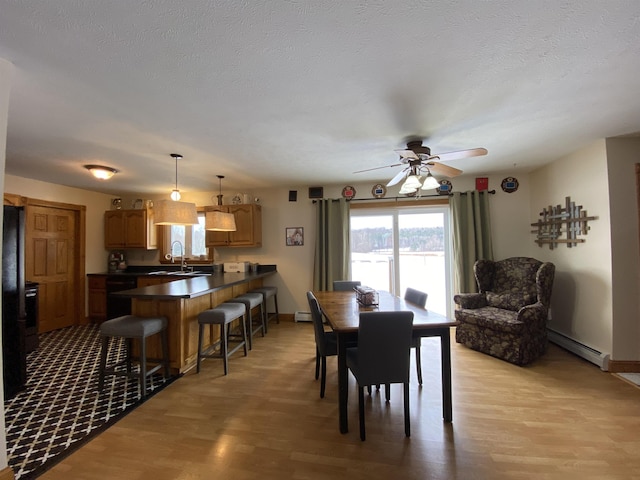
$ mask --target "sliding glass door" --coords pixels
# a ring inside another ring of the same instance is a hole
[[[428,293],[427,309],[446,315],[450,315],[451,293],[450,242],[448,209],[441,207],[423,207],[417,208],[398,207],[382,209],[351,209],[351,237],[352,279],[359,280],[365,285],[376,289],[389,291],[399,296],[403,296],[406,288],[411,287]]]

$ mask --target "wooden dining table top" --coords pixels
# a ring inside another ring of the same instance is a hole
[[[457,322],[437,313],[429,311],[409,302],[386,291],[378,291],[379,303],[377,307],[364,307],[357,302],[355,291],[312,291],[325,315],[329,324],[334,331],[344,333],[357,331],[359,326],[359,313],[370,311],[412,311],[414,315],[413,330],[426,330],[436,328],[457,326]]]

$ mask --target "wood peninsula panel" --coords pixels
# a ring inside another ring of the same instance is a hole
[[[198,338],[199,329],[197,317],[200,312],[214,307],[224,302],[255,288],[261,287],[263,283],[263,274],[256,278],[252,276],[244,281],[236,281],[228,286],[222,285],[214,290],[209,292],[192,296],[176,296],[172,299],[169,294],[145,295],[132,295],[132,314],[143,317],[166,316],[169,321],[169,346],[170,366],[173,373],[183,373],[193,367],[197,361]],[[162,355],[160,336],[156,335],[147,339],[147,358],[152,359],[159,359]],[[219,328],[206,327],[203,348],[208,347],[219,340]],[[240,321],[235,321],[236,326]],[[136,345],[136,353],[139,351]]]

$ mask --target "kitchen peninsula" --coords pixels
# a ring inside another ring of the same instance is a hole
[[[170,321],[168,329],[170,365],[172,373],[183,373],[195,365],[198,347],[198,327],[197,316],[200,312],[214,307],[232,298],[262,286],[264,278],[276,273],[275,265],[265,268],[261,267],[257,273],[227,273],[211,275],[195,276],[176,281],[116,292],[112,294],[132,299],[132,314],[143,317],[164,316]],[[161,358],[160,338],[151,337],[148,341],[147,348],[149,358]],[[218,340],[218,331],[209,331],[204,343],[208,345]]]

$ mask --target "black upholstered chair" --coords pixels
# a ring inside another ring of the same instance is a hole
[[[358,347],[347,348],[347,365],[357,380],[358,386],[360,433],[361,440],[365,440],[364,393],[364,388],[373,384],[385,384],[402,383],[404,391],[404,413],[405,435],[410,437],[409,394],[409,381],[410,351],[412,339],[413,312],[407,311],[399,312],[361,312],[359,318]]]
[[[361,282],[359,281],[337,280],[333,281],[333,291],[352,291],[356,286],[361,286]]]
[[[422,308],[425,308],[428,296],[428,294],[412,288],[407,288],[404,297],[405,301],[409,302]],[[417,376],[419,385],[423,384],[421,364],[421,341],[422,337],[417,333],[414,333],[412,341],[412,346],[415,350]]]
[[[324,398],[326,382],[326,356],[337,356],[337,343],[335,333],[324,330],[322,313],[317,300],[311,291],[307,291],[307,297],[313,322],[316,346],[316,357],[315,378],[318,379],[320,373],[321,386],[320,389],[320,397]]]

